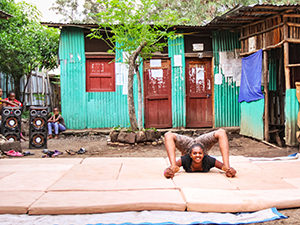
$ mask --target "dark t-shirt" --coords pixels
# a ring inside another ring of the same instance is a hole
[[[58,122],[64,126],[65,128],[65,123],[63,117],[60,115],[56,116],[55,114],[54,117],[56,120],[59,116],[59,118]]]
[[[215,163],[216,159],[207,155],[204,156],[202,162],[202,171],[192,171],[191,167],[192,163],[192,159],[189,154],[187,154],[181,157],[181,159],[182,165],[185,171],[188,172],[209,172],[210,169],[214,167],[215,167]]]

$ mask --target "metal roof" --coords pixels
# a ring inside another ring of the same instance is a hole
[[[66,27],[76,27],[88,29],[95,28],[99,27],[99,25],[95,23],[75,23],[77,22],[69,23],[65,23],[47,22],[43,22],[40,24],[45,25],[51,27],[59,28]],[[174,25],[176,26],[172,26],[176,29],[196,29],[194,30],[204,29],[204,26],[186,25]]]
[[[265,18],[280,14],[281,13],[300,13],[300,4],[288,5],[284,5],[262,4],[255,4],[257,5],[244,6],[238,5],[232,9],[220,16],[216,17],[210,22],[205,26],[212,28],[222,28],[226,29],[237,28],[244,25],[250,24],[250,23],[265,19]]]
[[[11,17],[13,16],[1,10],[0,11],[0,19],[7,19]]]

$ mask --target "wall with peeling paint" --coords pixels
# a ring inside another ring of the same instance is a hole
[[[186,94],[185,85],[185,69],[184,40],[184,36],[179,36],[175,39],[169,39],[168,44],[168,54],[171,59],[172,75],[172,123],[173,127],[186,127],[186,105],[185,92]],[[174,66],[174,55],[181,55],[182,66]]]
[[[296,138],[296,133],[299,129],[297,125],[297,120],[299,108],[299,103],[296,96],[296,89],[288,89],[286,90],[285,103],[285,139],[286,145],[291,146],[295,146],[299,144]]]
[[[215,127],[223,127],[240,126],[240,118],[241,110],[239,102],[238,104],[239,87],[236,81],[231,77],[225,77],[223,72],[220,67],[219,52],[234,51],[241,48],[239,38],[239,34],[227,31],[214,31],[213,34],[213,45],[214,67],[214,76],[221,73],[222,79],[222,84],[214,84],[214,95]]]
[[[72,129],[97,128],[120,126],[125,127],[129,127],[129,121],[127,99],[127,95],[123,95],[122,90],[122,86],[116,86],[116,92],[86,92],[86,64],[84,42],[84,34],[82,29],[78,28],[63,28],[61,34],[59,54],[61,69],[61,84],[62,114],[65,119],[67,128]],[[135,104],[137,108],[137,85],[135,80],[134,91],[136,101]],[[122,52],[116,52],[116,59],[121,60],[122,56]],[[140,69],[142,73],[142,65]]]

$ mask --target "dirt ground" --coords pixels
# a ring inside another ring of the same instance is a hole
[[[60,158],[65,157],[167,157],[163,144],[155,146],[151,145],[143,145],[115,147],[109,146],[107,145],[106,141],[108,137],[104,136],[85,136],[79,137],[72,136],[68,137],[62,137],[59,139],[52,139],[48,141],[48,150],[58,150],[64,153],[59,156]],[[244,137],[235,133],[233,134],[229,134],[230,152],[231,155],[240,155],[250,157],[269,157],[286,156],[293,153],[298,152],[298,148],[286,148],[280,149],[269,146],[250,138]],[[277,221],[265,222],[266,225],[276,225],[283,224],[285,225],[300,224],[300,208],[295,209],[279,210],[280,212],[289,217],[290,218]],[[28,149],[28,142],[23,142],[22,145],[23,151],[30,150],[34,155],[29,157],[36,157],[40,158],[43,154],[41,149],[37,150]],[[82,147],[88,151],[83,155],[70,155],[65,152],[65,150],[72,150],[77,151]],[[218,145],[215,145],[210,152],[211,155],[220,155]],[[178,151],[178,157],[180,154]]]

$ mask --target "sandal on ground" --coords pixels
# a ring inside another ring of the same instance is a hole
[[[23,155],[26,156],[34,155],[34,153],[29,152],[31,151],[26,151],[26,153],[25,151]]]
[[[4,153],[8,156],[17,157],[21,157],[24,155],[22,153],[12,150],[8,151]]]
[[[85,148],[79,148],[81,149],[76,152],[78,154],[82,154],[86,153],[86,152]]]
[[[53,155],[51,156],[54,157],[55,157],[62,154],[64,153],[57,150],[55,150]]]
[[[75,155],[77,153],[73,150],[65,150],[68,154],[73,155]]]

